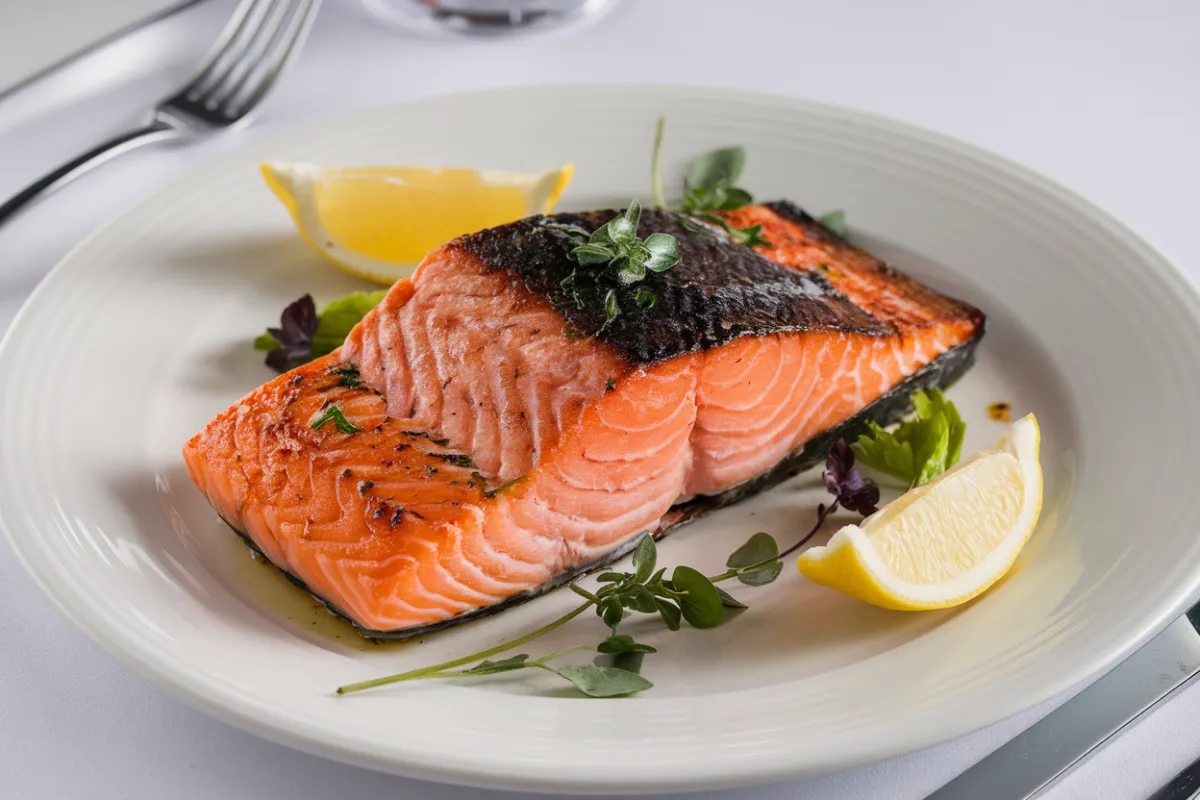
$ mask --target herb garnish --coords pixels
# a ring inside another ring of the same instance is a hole
[[[433,456],[454,466],[471,469],[477,467],[472,458],[469,454],[450,453],[446,454],[431,453]]]
[[[817,533],[827,516],[840,506],[866,514],[872,512],[879,496],[878,488],[854,468],[854,454],[844,440],[839,440],[826,462],[824,485],[835,496],[830,506],[818,505],[818,523],[799,541],[781,553],[775,539],[767,533],[756,533],[728,558],[725,571],[709,577],[689,566],[676,566],[667,579],[665,568],[658,567],[656,545],[651,535],[645,533],[634,547],[631,572],[607,571],[596,577],[601,587],[592,592],[574,581],[567,586],[586,601],[557,619],[529,633],[474,654],[403,673],[340,687],[338,695],[411,680],[472,677],[531,668],[552,672],[572,682],[585,696],[612,697],[633,694],[652,687],[652,683],[639,674],[643,659],[658,649],[617,630],[629,613],[656,614],[670,631],[678,631],[684,622],[696,628],[713,628],[748,606],[714,584],[734,578],[751,587],[772,583],[782,572],[783,558],[801,548]],[[594,647],[576,646],[535,659],[524,653],[493,662],[491,657],[522,646],[570,622],[591,608],[609,629],[609,634]],[[552,668],[546,663],[568,653],[593,649],[612,663]]]
[[[254,343],[255,350],[268,350],[265,363],[278,372],[283,373],[312,359],[312,338],[317,328],[319,319],[313,299],[308,293],[286,306],[281,314],[279,328],[268,328],[266,333],[259,336]]]
[[[818,221],[825,227],[842,238],[846,237],[848,231],[845,211],[839,209],[827,213],[819,217]]]
[[[483,474],[477,472],[472,472],[468,482],[480,489],[482,495],[486,498],[494,498],[498,493],[515,485],[523,479],[523,476],[511,480],[501,484],[490,490],[486,489],[487,480]]]
[[[335,404],[331,404],[320,417],[309,426],[313,429],[318,429],[323,425],[330,421],[334,422],[337,430],[343,433],[350,434],[357,433],[360,429],[348,421],[339,407]]]
[[[280,327],[269,329],[254,340],[254,349],[267,352],[266,365],[282,373],[329,353],[341,346],[346,337],[356,324],[383,299],[387,289],[369,293],[357,291],[336,299],[318,314],[312,296],[307,294],[285,307],[280,318]]]
[[[330,374],[340,377],[337,385],[350,388],[356,388],[362,385],[360,374],[358,367],[352,363],[346,363],[330,369]]]
[[[678,243],[674,236],[660,232],[652,233],[643,240],[636,235],[642,207],[635,197],[623,215],[619,215],[589,234],[582,229],[563,225],[547,225],[569,233],[581,240],[567,253],[583,270],[575,269],[562,282],[562,287],[571,294],[578,309],[586,307],[579,284],[588,281],[602,297],[606,319],[610,321],[621,313],[617,289],[643,280],[648,271],[663,272],[679,263]],[[657,298],[651,289],[640,287],[635,296],[637,304],[645,308],[652,307]]]
[[[761,237],[762,226],[758,224],[739,229],[714,212],[731,210],[751,204],[754,198],[747,190],[736,185],[745,167],[746,157],[745,148],[738,146],[717,148],[693,160],[685,180],[683,197],[677,206],[680,211],[719,226],[734,240],[748,246],[770,246],[770,242]],[[660,116],[657,122],[651,162],[652,193],[656,207],[666,208],[667,204],[662,189],[661,166],[661,152],[666,117]]]
[[[915,411],[914,417],[902,422],[891,432],[870,421],[866,430],[852,447],[861,461],[874,469],[897,478],[911,486],[918,486],[926,483],[955,464],[960,458],[966,426],[955,406],[938,388],[927,391],[916,391],[911,398]]]

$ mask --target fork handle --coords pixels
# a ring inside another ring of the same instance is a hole
[[[59,167],[28,186],[0,205],[0,225],[2,225],[35,199],[60,187],[106,161],[138,146],[179,136],[180,130],[160,120],[155,120],[150,124],[118,136],[91,149]]]

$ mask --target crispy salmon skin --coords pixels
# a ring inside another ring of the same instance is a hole
[[[645,531],[659,536],[676,525],[773,485],[820,460],[838,435],[853,436],[869,420],[887,424],[906,411],[912,390],[949,384],[967,369],[986,326],[982,312],[919,284],[836,236],[790,203],[776,203],[728,212],[735,224],[760,224],[770,245],[755,253],[712,226],[669,212],[644,212],[638,233],[669,232],[679,241],[680,264],[637,285],[654,291],[658,303],[645,310],[623,295],[620,315],[610,321],[595,302],[578,302],[563,283],[576,265],[566,257],[574,241],[564,226],[593,230],[617,211],[535,217],[460,238],[430,254],[410,280],[400,280],[335,353],[274,379],[232,405],[184,446],[189,474],[224,520],[289,576],[369,636],[406,637],[504,608],[623,554]],[[329,418],[331,407],[343,414],[346,431]]]

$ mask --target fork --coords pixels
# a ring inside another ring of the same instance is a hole
[[[321,0],[242,0],[207,57],[187,84],[153,108],[145,125],[104,142],[52,171],[0,205],[0,226],[36,198],[54,190],[120,154],[146,144],[182,137],[196,138],[232,127],[247,120],[300,47],[317,13]]]

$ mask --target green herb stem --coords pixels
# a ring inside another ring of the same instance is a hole
[[[596,595],[580,586],[576,583],[569,584],[569,588],[577,594],[588,599],[592,603],[598,603],[600,598]]]
[[[589,600],[563,616],[529,633],[479,652],[435,665],[389,676],[339,687],[336,694],[345,694],[405,681],[423,678],[450,669],[494,656],[520,646],[560,627],[581,614],[595,604],[593,600]]]
[[[781,559],[797,551],[811,540],[822,527],[827,517],[836,511],[839,507],[839,503],[836,499],[827,507],[823,504],[818,505],[818,515],[815,523],[808,533],[797,542],[779,554],[779,558]]]
[[[652,152],[651,169],[651,197],[654,207],[661,209],[667,206],[663,185],[661,170],[661,154],[665,123],[665,116],[659,115],[657,122]]]

